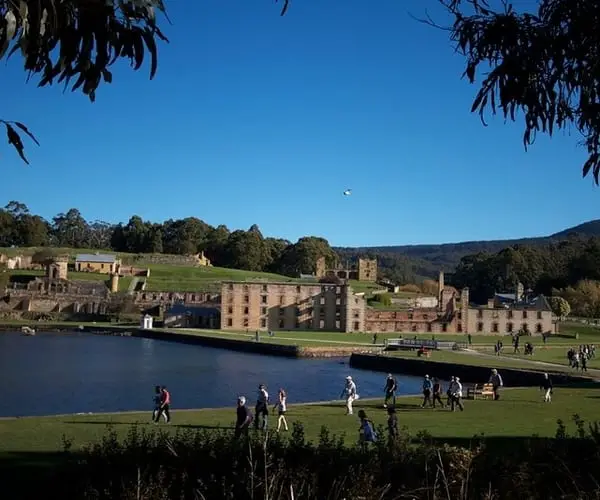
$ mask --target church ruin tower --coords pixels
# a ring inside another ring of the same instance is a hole
[[[110,277],[110,291],[113,293],[117,293],[119,288],[119,277],[118,273],[112,273]]]

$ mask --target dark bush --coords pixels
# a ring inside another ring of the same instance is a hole
[[[229,430],[186,430],[170,435],[163,432],[148,432],[133,426],[124,440],[120,441],[111,427],[101,441],[86,448],[79,454],[66,450],[67,464],[43,487],[56,498],[67,499],[223,499],[342,500],[443,499],[578,500],[600,498],[600,431],[597,424],[588,427],[576,416],[576,436],[570,437],[561,421],[555,439],[475,439],[469,443],[439,442],[422,432],[412,439],[403,430],[401,439],[362,446],[345,447],[343,437],[333,435],[323,428],[317,444],[306,441],[302,425],[295,425],[287,440],[276,434],[251,434],[248,439],[235,440]],[[385,435],[384,429],[379,429],[380,437]]]

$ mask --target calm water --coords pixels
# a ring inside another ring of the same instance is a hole
[[[344,361],[334,360],[291,359],[235,352],[219,349],[138,338],[105,336],[80,333],[64,334],[38,334],[32,337],[14,333],[0,333],[0,377],[4,383],[3,396],[0,400],[0,416],[26,416],[88,412],[108,412],[151,409],[153,385],[166,384],[171,391],[174,409],[231,406],[239,394],[247,395],[253,402],[258,383],[265,382],[273,396],[279,386],[288,389],[290,403],[335,399],[339,397],[346,376],[350,374],[356,380],[359,394],[363,397],[381,396],[385,377],[383,373],[352,369]],[[421,380],[414,377],[398,376],[402,394],[420,392]]]

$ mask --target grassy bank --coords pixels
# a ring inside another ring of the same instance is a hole
[[[397,407],[400,426],[405,427],[413,435],[420,431],[424,431],[437,438],[470,438],[477,435],[500,437],[529,437],[534,435],[551,437],[555,435],[558,418],[569,422],[575,413],[590,421],[597,419],[600,400],[600,389],[556,389],[552,404],[544,404],[539,389],[513,389],[504,391],[502,400],[497,402],[487,400],[465,401],[465,412],[452,412],[440,409],[420,409],[421,398],[413,397],[399,398]],[[154,426],[149,421],[150,412],[137,413],[107,414],[9,419],[0,419],[0,454],[6,457],[12,453],[61,451],[63,436],[70,441],[75,449],[100,438],[106,432],[106,425],[112,425],[117,433],[122,437],[133,423],[152,430]],[[350,444],[356,441],[358,424],[356,417],[345,416],[343,404],[336,402],[289,406],[288,423],[302,423],[309,440],[316,440],[323,425],[337,434],[345,434],[345,441]],[[183,429],[208,429],[232,427],[235,417],[235,407],[230,408],[182,411],[174,410],[172,424],[159,426],[172,432]],[[381,401],[359,400],[355,407],[365,409],[376,425],[385,425],[386,413],[381,407]]]

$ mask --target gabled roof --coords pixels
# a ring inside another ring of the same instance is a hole
[[[103,263],[115,263],[117,259],[117,256],[112,254],[80,254],[76,256],[76,262],[82,262]]]

